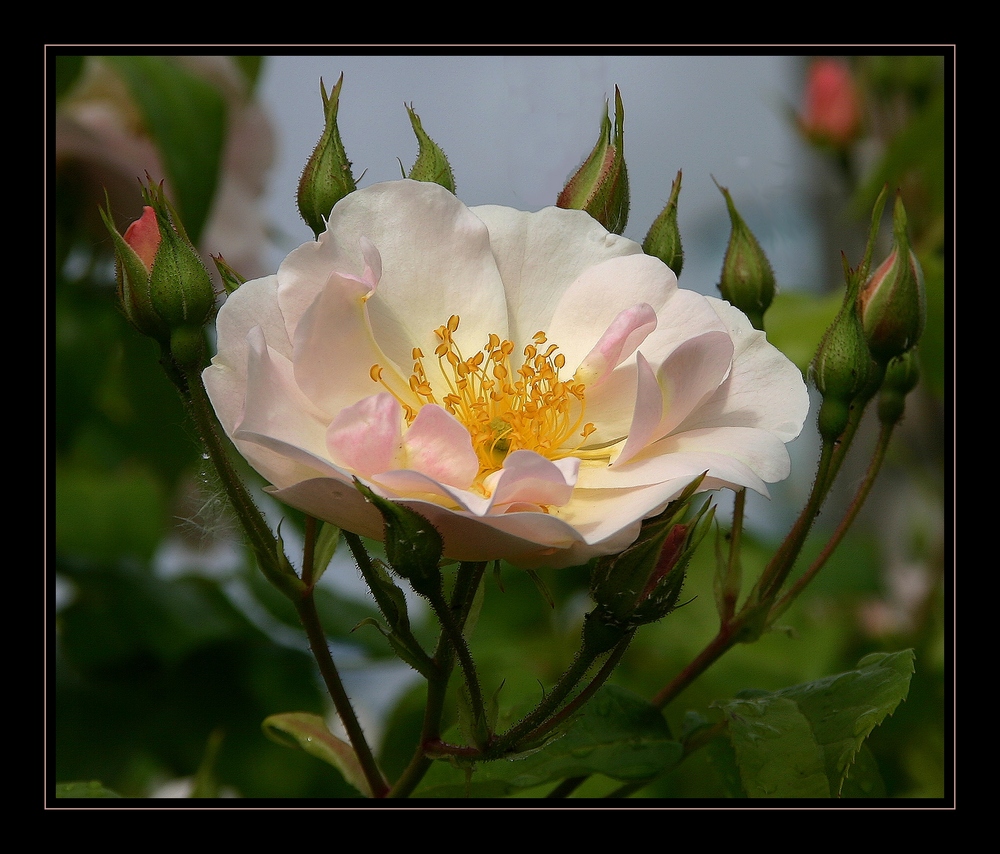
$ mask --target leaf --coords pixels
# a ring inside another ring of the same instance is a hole
[[[470,781],[466,784],[463,771],[444,762],[435,763],[416,797],[502,797],[521,790],[578,776],[600,774],[622,782],[648,779],[677,764],[682,756],[683,746],[674,740],[660,711],[644,700],[619,687],[605,685],[571,721],[566,729],[541,748],[518,758],[498,760],[477,765]]]
[[[774,696],[767,703],[751,700],[734,700],[727,704],[726,711],[730,734],[744,787],[749,797],[789,798],[794,797],[830,797],[830,788],[825,772],[823,752],[814,739],[808,720],[799,710],[794,701]]]
[[[330,564],[340,540],[340,528],[330,523],[323,523],[315,543],[313,565],[313,584],[317,583]]]
[[[175,202],[189,236],[196,245],[206,223],[216,189],[226,131],[226,107],[221,93],[206,81],[182,68],[167,56],[107,56],[103,57],[123,78],[162,157],[165,170],[176,195]]]
[[[338,769],[347,782],[367,797],[372,797],[372,793],[353,748],[347,743],[330,733],[321,717],[311,713],[294,712],[271,715],[262,722],[262,729],[266,735],[279,744],[300,749]]]
[[[913,668],[913,650],[894,653],[875,653],[862,659],[855,670],[778,691],[718,704],[726,716],[743,783],[749,797],[839,797],[866,738],[907,696]],[[851,795],[877,790],[879,783],[867,753],[858,769],[858,785],[851,788]]]
[[[114,792],[105,788],[99,781],[91,781],[87,782],[73,782],[56,784],[56,798],[120,798],[121,796]]]

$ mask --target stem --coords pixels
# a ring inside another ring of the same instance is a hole
[[[490,757],[499,756],[516,748],[519,741],[527,735],[536,731],[544,723],[546,718],[558,708],[572,690],[584,676],[598,656],[583,646],[570,666],[563,674],[550,693],[524,718],[496,740],[490,748],[489,753]]]
[[[387,794],[387,798],[403,798],[412,793],[434,761],[426,755],[426,746],[440,741],[443,713],[448,683],[454,666],[455,652],[446,632],[442,630],[433,659],[435,664],[433,677],[428,678],[428,692],[420,741],[408,765]],[[459,632],[463,630],[485,569],[486,563],[463,563],[459,569],[452,595],[451,608],[452,620]]]
[[[249,542],[266,577],[292,601],[304,628],[313,654],[336,710],[347,731],[352,746],[374,797],[382,797],[388,788],[378,768],[336,669],[316,610],[312,584],[299,579],[290,568],[287,558],[279,560],[277,541],[229,459],[228,450],[222,440],[218,421],[198,371],[188,370],[183,373],[186,384],[184,395],[197,428]],[[315,536],[307,536],[307,559],[303,572],[304,578],[311,578],[312,549],[310,545]]]
[[[462,632],[461,623],[456,618],[440,590],[436,592],[428,597],[442,627],[444,633],[458,657],[469,692],[471,705],[476,719],[481,719],[485,714],[481,690],[474,662]]]
[[[733,512],[733,522],[730,537],[729,557],[723,587],[720,605],[720,621],[725,623],[732,619],[740,591],[742,576],[740,557],[741,540],[746,494],[746,490],[743,488],[736,491]]]
[[[183,396],[202,440],[246,537],[266,576],[287,595],[293,595],[298,592],[298,579],[288,575],[277,560],[276,541],[274,536],[230,460],[227,447],[221,437],[219,424],[202,382],[201,375],[196,371],[189,371],[185,374],[186,388]]]
[[[385,796],[389,788],[376,762],[351,704],[329,650],[316,608],[311,586],[294,604],[309,641],[311,649],[336,710],[347,732],[351,744],[374,797],[380,798]]]
[[[842,540],[866,500],[883,464],[894,425],[883,425],[880,433],[878,443],[864,479],[858,489],[844,517],[820,554],[809,567],[794,583],[780,600],[772,607],[767,619],[769,625],[786,610],[805,587],[816,575]]]
[[[687,687],[724,653],[738,642],[740,623],[740,618],[720,627],[718,633],[694,659],[666,686],[653,698],[652,703],[662,709]]]
[[[760,576],[750,596],[750,602],[756,603],[767,601],[775,596],[790,572],[832,483],[831,465],[833,458],[836,444],[824,441],[814,483],[806,503],[788,534]]]
[[[304,541],[302,575],[302,581],[308,588],[312,588],[313,584],[315,553],[315,545],[317,530],[317,520],[313,517],[307,514],[305,521]]]
[[[602,667],[588,685],[558,712],[531,732],[527,740],[534,741],[542,735],[555,727],[574,713],[595,694],[598,689],[607,681],[627,649],[635,633],[634,629],[615,647]]]

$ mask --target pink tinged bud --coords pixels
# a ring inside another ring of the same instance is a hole
[[[922,269],[909,244],[906,225],[906,214],[901,201],[897,195],[893,218],[894,244],[889,255],[868,280],[859,294],[858,303],[866,338],[873,357],[882,364],[906,352],[916,344],[922,334],[926,319],[926,299]]]
[[[150,206],[144,206],[141,217],[129,225],[123,236],[126,243],[136,252],[147,271],[151,272],[156,254],[161,242],[161,235],[157,221],[155,210]]]
[[[556,201],[558,207],[586,211],[612,233],[622,234],[627,223],[630,201],[629,182],[623,151],[623,134],[624,110],[620,93],[616,86],[615,99],[615,118],[613,126],[606,104],[598,141],[588,157],[569,180]]]
[[[816,143],[832,145],[837,148],[846,148],[860,135],[862,116],[861,101],[849,67],[843,62],[828,58],[814,60],[808,71],[805,93],[804,111],[800,119],[800,126],[807,138]]]

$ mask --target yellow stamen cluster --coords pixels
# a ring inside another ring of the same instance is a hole
[[[592,423],[583,424],[584,404],[584,384],[574,380],[560,380],[559,373],[566,363],[556,344],[548,344],[545,333],[538,332],[523,350],[524,360],[516,370],[511,369],[510,357],[515,345],[491,332],[484,348],[469,358],[464,358],[453,338],[460,322],[459,316],[453,314],[445,324],[434,331],[439,343],[434,350],[449,391],[439,399],[432,388],[423,364],[423,354],[418,347],[413,350],[413,370],[408,382],[410,390],[420,403],[416,408],[390,389],[403,406],[407,422],[412,424],[420,405],[438,404],[452,414],[469,430],[480,464],[480,477],[500,468],[508,453],[521,449],[532,450],[550,459],[557,459],[573,453],[596,430]],[[372,379],[383,384],[381,366],[375,364],[371,370]]]

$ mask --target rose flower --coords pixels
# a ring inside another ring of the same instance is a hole
[[[610,233],[584,212],[551,207],[532,214],[494,205],[470,208],[438,185],[404,180],[379,184],[351,193],[333,208],[324,234],[290,253],[274,275],[246,282],[229,297],[217,316],[218,352],[203,376],[224,429],[279,500],[355,533],[380,540],[383,518],[354,485],[354,480],[426,517],[442,533],[445,558],[473,561],[504,559],[524,568],[573,566],[626,548],[637,537],[642,519],[658,513],[697,476],[708,471],[700,489],[748,487],[767,495],[766,485],[789,475],[786,443],[798,435],[809,407],[801,372],[729,303],[678,288],[675,273],[632,241]]]

